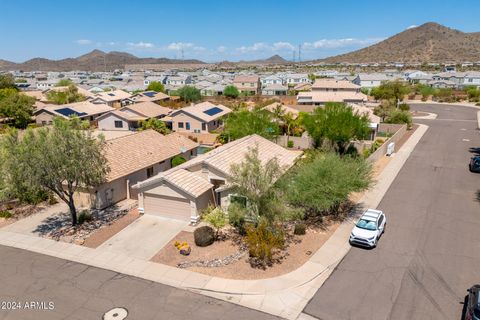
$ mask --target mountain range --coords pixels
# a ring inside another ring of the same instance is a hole
[[[308,62],[341,63],[377,63],[396,62],[411,63],[473,62],[480,61],[480,32],[468,33],[446,27],[434,22],[429,22],[417,27],[410,28],[371,46],[348,53],[322,59],[314,60]],[[168,64],[176,65],[189,64],[202,65],[207,63],[195,59],[183,60],[163,58],[140,58],[128,53],[112,51],[107,53],[99,50],[95,50],[76,58],[69,58],[58,60],[53,60],[42,58],[36,58],[20,63],[16,63],[0,59],[0,70],[47,71],[69,71],[74,70],[97,71],[110,71],[116,69],[123,69],[125,65]],[[277,55],[275,55],[267,59],[261,60],[232,62],[226,61],[215,64],[221,67],[231,67],[251,65],[283,65],[292,63]]]
[[[323,59],[318,61],[330,63],[373,63],[392,62],[415,63],[424,63],[467,62],[465,61],[475,62],[480,61],[480,32],[468,33],[446,27],[434,22],[429,22],[417,27],[410,28],[376,44],[370,46],[356,51]]]

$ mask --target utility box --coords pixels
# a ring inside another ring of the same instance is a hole
[[[392,142],[388,144],[387,147],[386,155],[389,156],[390,156],[394,153],[395,149],[395,144],[396,143]]]

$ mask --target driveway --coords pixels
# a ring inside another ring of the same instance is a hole
[[[97,250],[105,250],[124,254],[134,258],[148,260],[152,257],[183,229],[188,225],[188,222],[178,220],[170,219],[147,215],[143,215],[121,231],[97,248]]]
[[[439,114],[435,120],[417,120],[430,126],[380,203],[379,209],[386,211],[389,227],[375,250],[352,248],[331,276],[317,292],[305,309],[305,313],[320,319],[461,319],[464,298],[468,287],[480,281],[480,207],[477,193],[480,188],[480,175],[468,172],[468,160],[480,145],[476,116],[477,109],[457,106],[444,106],[416,105],[412,109]]]

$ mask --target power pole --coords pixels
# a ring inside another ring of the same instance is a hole
[[[185,49],[181,48],[181,59],[183,62],[184,58],[184,50]]]
[[[295,62],[296,58],[296,51],[294,50],[292,51],[293,57],[293,62]]]
[[[301,62],[301,44],[299,44],[298,47],[298,62]]]

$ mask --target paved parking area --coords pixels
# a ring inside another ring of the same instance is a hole
[[[187,226],[188,222],[177,220],[158,217],[147,215],[143,215],[97,248],[97,250],[104,250],[127,255],[134,258],[148,260],[152,257],[183,229]]]

